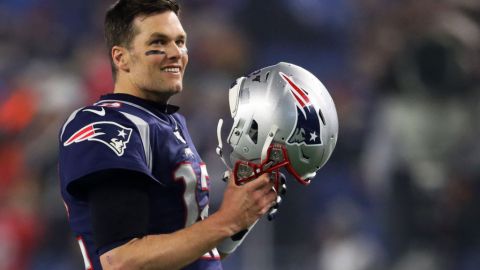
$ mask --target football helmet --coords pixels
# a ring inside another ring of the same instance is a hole
[[[315,176],[316,172],[327,162],[333,151],[337,141],[338,133],[338,120],[335,105],[329,93],[322,83],[311,73],[305,69],[290,63],[282,62],[253,72],[246,77],[240,77],[234,82],[229,91],[229,103],[233,124],[226,141],[230,147],[229,157],[233,168],[233,174],[237,184],[241,184],[251,180],[266,172],[276,172],[283,167],[299,182],[306,185]],[[225,157],[227,153],[223,146],[221,136],[222,119],[220,119],[217,131],[219,143],[217,151],[226,165],[230,168]]]

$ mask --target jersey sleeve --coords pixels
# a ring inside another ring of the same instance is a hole
[[[59,172],[63,188],[68,191],[68,187],[74,182],[81,179],[90,174],[104,170],[115,169],[122,169],[140,172],[154,179],[150,169],[147,164],[142,139],[139,133],[137,126],[124,116],[121,112],[107,108],[96,106],[91,106],[77,111],[70,118],[65,125],[60,136]]]

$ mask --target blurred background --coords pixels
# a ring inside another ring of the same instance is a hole
[[[189,35],[190,62],[187,70],[184,91],[171,102],[180,105],[198,149],[208,166],[213,187],[211,199],[214,208],[221,199],[224,184],[219,180],[224,168],[214,151],[216,144],[216,125],[219,117],[228,118],[227,90],[233,80],[258,68],[284,61],[305,67],[317,76],[329,90],[336,104],[340,123],[338,144],[330,160],[307,188],[288,178],[289,191],[275,222],[261,222],[239,250],[225,261],[225,269],[281,270],[286,269],[355,270],[469,270],[480,269],[480,59],[480,1],[474,0],[184,0],[181,20]],[[103,15],[112,0],[0,0],[0,270],[84,269],[79,247],[69,230],[59,189],[57,172],[58,130],[72,110],[96,100],[102,94],[112,91],[111,73],[103,38]]]

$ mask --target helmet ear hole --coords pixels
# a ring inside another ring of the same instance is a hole
[[[255,144],[257,144],[258,140],[258,125],[257,121],[253,120],[252,121],[248,134],[248,135],[250,138],[254,143]]]

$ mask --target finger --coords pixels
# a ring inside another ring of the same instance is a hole
[[[276,195],[272,201],[271,204],[271,208],[279,208],[282,203],[283,199],[280,196]]]
[[[268,187],[266,187],[262,190],[264,190],[264,194],[269,194],[270,192],[274,192],[276,196],[277,194],[278,196],[278,193],[275,189],[273,185],[272,188],[271,186],[268,190]]]
[[[256,190],[252,192],[251,192],[253,200],[257,203],[258,207],[261,209],[265,207],[270,207],[276,203],[277,194],[276,193],[272,188],[268,189]]]
[[[277,199],[278,197],[276,193],[272,190],[263,196],[263,200],[264,200],[263,204],[265,207],[269,207],[269,208],[273,207],[277,205]]]
[[[260,214],[263,215],[267,213],[273,209],[274,209],[273,206],[275,202],[272,202],[272,203],[262,208]]]
[[[253,195],[253,199],[257,205],[258,209],[262,209],[267,208],[267,209],[275,205],[277,196],[275,192],[272,190],[266,193],[263,193],[263,191],[257,191],[259,190],[255,191]]]
[[[267,213],[267,217],[269,221],[271,221],[275,218],[278,213],[278,210],[280,205],[282,201],[282,198],[279,196],[277,196],[276,200],[275,205],[270,208]]]
[[[268,174],[262,174],[262,175],[255,179],[245,184],[245,185],[253,190],[257,190],[266,188],[270,190],[273,185],[273,183],[271,182]]]

